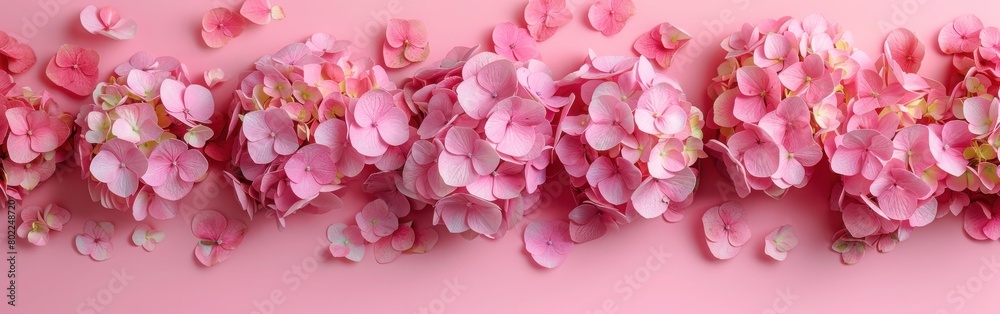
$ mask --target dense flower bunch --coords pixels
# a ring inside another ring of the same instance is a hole
[[[328,34],[315,34],[304,43],[292,43],[272,55],[267,55],[256,61],[254,71],[243,77],[235,96],[227,139],[233,142],[232,171],[226,173],[233,183],[240,202],[251,218],[256,211],[264,210],[276,217],[280,228],[284,227],[286,217],[296,212],[321,213],[340,206],[341,200],[334,192],[342,188],[345,181],[358,175],[366,164],[373,165],[386,172],[402,167],[411,137],[417,132],[408,125],[410,114],[401,93],[388,78],[383,68],[367,57],[350,57],[349,41],[337,40]]]
[[[404,87],[413,94],[407,98],[414,110],[422,117],[417,132],[419,139],[414,143],[402,172],[404,186],[417,201],[434,205],[434,224],[444,224],[451,233],[463,233],[470,237],[482,235],[492,238],[501,237],[521,220],[523,216],[539,199],[539,186],[546,181],[546,170],[551,162],[554,137],[552,122],[558,110],[569,102],[567,98],[554,95],[555,87],[551,72],[545,64],[533,59],[519,64],[490,51],[474,54],[474,49],[457,48],[441,64],[421,71]]]
[[[948,187],[956,192],[964,192],[962,199],[969,204],[965,209],[965,229],[969,236],[978,240],[1000,240],[1000,199],[996,196],[1000,190],[1000,173],[997,168],[1000,162],[997,156],[1000,144],[1000,101],[997,97],[1000,86],[1000,30],[996,27],[985,27],[976,16],[967,15],[945,25],[938,37],[939,48],[945,53],[953,56],[953,64],[960,78],[955,85],[952,96],[953,113],[961,122],[948,122],[956,128],[967,125],[967,130],[953,130],[958,136],[945,145],[955,145],[955,154],[951,154],[955,172],[959,172],[958,166],[963,166],[960,176],[949,182]],[[954,213],[963,209],[959,206]]]
[[[756,25],[746,24],[721,44],[727,52],[726,59],[718,68],[718,77],[714,78],[708,94],[714,99],[712,122],[720,128],[719,137],[706,143],[706,150],[720,161],[740,196],[744,197],[754,190],[760,190],[776,198],[782,196],[788,188],[805,186],[823,155],[819,140],[822,134],[838,129],[844,119],[840,110],[846,100],[841,86],[851,85],[856,79],[859,69],[858,59],[868,59],[862,52],[853,50],[850,33],[819,15],[811,15],[802,20],[786,17],[775,20],[767,20]]]
[[[595,56],[592,52],[583,66],[560,82],[560,92],[570,93],[580,100],[563,108],[555,150],[559,160],[569,175],[580,203],[570,214],[569,234],[574,242],[583,243],[603,236],[609,228],[614,229],[639,217],[650,218],[661,216],[672,223],[683,218],[683,209],[691,202],[697,182],[695,162],[704,156],[702,139],[703,113],[689,102],[677,82],[666,76],[655,72],[651,63],[644,57]]]
[[[888,35],[881,58],[875,63],[863,63],[854,84],[846,86],[847,102],[841,113],[845,118],[839,127],[824,138],[825,151],[832,171],[841,176],[841,183],[836,186],[831,203],[832,209],[841,211],[845,229],[836,235],[834,250],[842,253],[843,261],[849,264],[857,262],[866,248],[871,247],[881,252],[891,251],[898,242],[906,240],[914,228],[924,226],[956,207],[960,208],[968,203],[968,198],[958,193],[965,188],[956,189],[957,178],[965,172],[966,166],[961,161],[964,148],[970,138],[968,124],[954,119],[946,90],[942,84],[917,74],[924,54],[924,46],[911,31],[898,29]]]
[[[168,219],[175,216],[180,206],[180,200],[190,192],[196,182],[203,181],[209,166],[203,151],[207,144],[220,130],[222,118],[215,113],[215,102],[207,87],[193,83],[188,77],[186,67],[173,57],[156,57],[144,52],[139,52],[115,69],[114,74],[107,82],[102,82],[93,90],[92,103],[82,107],[76,121],[80,133],[76,140],[76,151],[83,178],[88,181],[92,198],[106,208],[124,211],[130,210],[136,220],[142,220],[149,216],[156,219]]]
[[[7,72],[0,70],[0,111],[3,115],[0,119],[0,154],[3,175],[0,179],[0,186],[3,190],[3,198],[20,200],[31,190],[55,174],[57,164],[69,159],[71,155],[72,145],[68,143],[72,130],[72,117],[62,112],[59,107],[46,91],[39,93],[27,88],[15,88],[15,82]]]

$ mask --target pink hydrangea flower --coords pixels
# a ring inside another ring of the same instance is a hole
[[[201,123],[211,123],[210,119],[214,113],[214,99],[210,91],[206,88],[200,85],[192,84],[186,86],[178,80],[168,79],[162,82],[160,93],[162,103],[168,114],[185,124],[192,126]]]
[[[916,73],[919,69],[925,53],[923,44],[915,34],[911,31],[903,28],[899,28],[891,32],[887,37],[885,43],[886,48],[894,61],[902,70],[908,73]]]
[[[0,31],[0,55],[6,58],[6,69],[12,73],[23,73],[35,65],[37,61],[37,57],[33,49],[29,45],[25,44],[10,36],[6,32]]]
[[[195,215],[192,221],[192,230],[194,234],[199,240],[194,251],[195,256],[202,265],[209,266],[214,266],[224,261],[230,257],[235,249],[239,247],[247,230],[247,226],[242,222],[238,220],[228,219],[219,212],[212,210],[204,210]]]
[[[526,29],[520,28],[509,22],[497,25],[494,29],[492,36],[495,51],[502,56],[513,61],[525,61],[538,57],[538,49],[535,41]]]
[[[964,228],[969,236],[977,240],[995,240],[1000,239],[1000,206],[995,202],[992,206],[980,202],[976,202],[965,208]]]
[[[965,150],[970,146],[975,135],[969,131],[969,125],[966,121],[955,120],[945,123],[941,128],[935,128],[933,134],[929,138],[929,146],[932,154],[937,161],[940,168],[952,176],[960,176],[964,173],[969,162],[964,155]]]
[[[139,179],[147,172],[148,164],[146,156],[133,144],[117,138],[110,140],[102,145],[100,150],[91,162],[90,171],[93,177],[99,181],[107,184],[110,191],[121,197],[127,197],[135,193],[139,185]]]
[[[684,31],[669,23],[662,23],[651,30],[650,32],[642,34],[634,43],[633,47],[638,53],[647,58],[653,60],[663,68],[668,68],[675,53],[691,39],[691,36]]]
[[[544,41],[553,36],[557,29],[567,24],[572,20],[573,16],[572,12],[568,9],[565,0],[529,0],[524,12],[524,18],[531,36],[538,42]]]
[[[377,199],[368,203],[356,216],[356,221],[365,240],[372,243],[376,242],[382,238],[391,235],[399,226],[397,216],[391,211],[386,203],[382,199]]]
[[[781,94],[781,87],[780,82],[775,72],[770,70],[754,66],[740,67],[736,73],[736,77],[739,93],[735,99],[735,103],[732,113],[735,118],[747,123],[756,123],[768,112],[773,110],[780,100]]]
[[[831,168],[835,173],[847,176],[860,175],[869,180],[875,179],[885,163],[892,157],[893,147],[889,139],[877,131],[873,130],[855,130],[843,135],[842,146],[838,147],[831,158]]]
[[[286,163],[284,169],[286,174],[291,182],[290,187],[297,196],[304,199],[313,197],[321,191],[322,186],[333,182],[336,176],[336,167],[332,157],[332,151],[329,147],[318,144],[311,144],[303,147],[290,157]]]
[[[777,228],[765,237],[765,253],[776,260],[781,261],[785,260],[788,252],[798,244],[798,239],[791,225],[784,225],[778,228]]]
[[[383,57],[386,64],[389,68],[401,68],[416,62],[421,62],[427,59],[430,52],[427,31],[422,21],[416,20],[411,20],[393,19],[388,22],[386,33],[386,41],[383,47]]]
[[[154,189],[157,195],[171,201],[179,200],[188,194],[193,187],[194,182],[201,179],[206,173],[208,169],[208,161],[201,152],[195,149],[189,149],[186,143],[176,139],[168,139],[156,146],[149,155],[147,172],[142,176],[143,181]]]
[[[787,150],[781,145],[775,142],[766,131],[755,125],[748,123],[744,124],[745,129],[736,133],[729,138],[729,148],[735,157],[743,162],[747,172],[754,177],[763,178],[767,178],[773,175],[780,176],[784,174],[786,158],[782,158],[787,154]]]
[[[407,224],[403,224],[390,235],[382,238],[371,246],[376,262],[383,264],[391,262],[396,259],[404,252],[412,248],[415,243],[416,238],[415,231]]]
[[[672,209],[678,206],[671,206],[672,203],[681,203],[688,199],[692,196],[697,183],[697,178],[694,172],[690,168],[686,168],[673,174],[668,178],[660,178],[650,177],[645,179],[635,190],[630,199],[632,205],[637,213],[641,216],[648,219],[661,215],[665,215]]]
[[[164,131],[158,124],[158,118],[154,109],[149,103],[137,103],[136,104],[124,105],[115,107],[114,112],[119,116],[111,126],[111,132],[115,137],[133,144],[142,144],[151,141],[158,140]]]
[[[871,70],[863,70],[858,80],[858,97],[853,106],[853,110],[855,114],[861,114],[898,103],[904,95],[904,91],[901,85],[895,84],[887,86],[879,74]]]
[[[954,21],[948,23],[944,26],[939,34],[938,41],[941,50],[947,54],[967,53],[972,52],[980,46],[980,33],[983,29],[983,25],[979,18],[974,15],[963,15]]]
[[[529,153],[536,138],[536,127],[545,122],[545,108],[535,101],[523,99],[519,97],[511,97],[498,103],[492,110],[484,126],[487,139],[496,144],[497,152],[511,156],[524,156]]]
[[[99,9],[93,5],[89,5],[80,12],[80,19],[83,26],[87,31],[93,34],[100,34],[113,39],[119,40],[134,39],[137,29],[137,23],[131,19],[123,18],[115,7],[107,6]]]
[[[25,207],[20,213],[21,223],[17,228],[17,236],[23,238],[27,238],[29,243],[40,246],[46,245],[49,241],[49,231],[61,231],[64,225],[70,220],[71,216],[70,212],[54,204],[49,204],[44,207],[32,206]]]
[[[28,163],[42,154],[49,153],[66,141],[70,132],[68,126],[57,117],[51,116],[43,111],[33,110],[27,107],[16,107],[5,110],[6,127],[9,131],[5,144],[8,156],[13,161],[19,163]]]
[[[570,224],[569,227],[570,238],[577,243],[585,243],[601,237],[610,229],[617,230],[619,224],[624,224],[627,220],[625,216],[618,211],[604,206],[598,206],[589,203],[585,203],[578,206],[571,211],[569,215]]]
[[[514,95],[517,90],[516,72],[512,62],[505,60],[497,60],[489,63],[481,67],[478,72],[470,73],[470,77],[460,83],[456,89],[458,100],[465,112],[473,119],[484,119],[495,105],[505,99]]]
[[[390,146],[399,146],[406,142],[409,138],[408,118],[405,112],[394,106],[392,95],[383,90],[373,90],[364,94],[359,100],[353,113],[354,123],[349,125],[349,137],[354,148],[363,155],[373,157],[383,155]]]
[[[875,178],[870,188],[871,194],[877,198],[879,207],[885,214],[888,218],[896,220],[906,220],[911,218],[917,210],[919,200],[926,199],[933,192],[930,187],[919,177],[911,172],[901,167],[900,163],[890,163],[898,166],[889,166],[884,169],[882,174]]]
[[[636,9],[632,0],[598,0],[592,5],[588,11],[588,16],[591,26],[606,36],[610,36],[618,33],[623,29],[625,24],[630,18],[636,14]]]
[[[602,197],[612,204],[617,205],[625,204],[631,198],[632,194],[638,187],[642,179],[640,170],[632,163],[622,158],[617,158],[613,159],[603,156],[595,160],[586,174],[587,182],[599,192]]]
[[[45,70],[46,77],[56,85],[61,87],[77,95],[82,96],[90,95],[97,84],[98,68],[100,58],[99,53],[93,50],[74,45],[64,44],[58,50],[55,55],[48,64]]]
[[[248,142],[248,152],[254,163],[265,164],[271,162],[278,156],[286,156],[292,154],[298,149],[299,141],[294,129],[292,120],[285,111],[278,108],[272,108],[265,110],[260,110],[247,113],[244,117],[242,132]]]
[[[588,143],[595,149],[599,151],[605,151],[622,142],[626,135],[631,134],[635,129],[634,117],[628,104],[619,99],[609,95],[603,95],[594,98],[590,105],[588,110],[590,114],[591,121],[587,127],[585,133],[585,137]]]
[[[707,242],[711,252],[716,258],[723,259],[729,259],[734,257],[739,253],[742,246],[748,242],[751,235],[749,225],[747,224],[742,205],[732,202],[728,202],[719,206],[713,207],[708,210],[703,217],[703,223]]]
[[[534,221],[525,228],[524,238],[526,250],[531,254],[533,260],[542,267],[549,268],[554,268],[559,266],[566,260],[574,245],[569,233],[569,224],[563,221]]]
[[[443,198],[436,203],[433,220],[435,225],[439,224],[443,221],[450,233],[462,233],[470,230],[476,233],[486,235],[491,235],[496,233],[500,227],[502,219],[502,213],[500,208],[496,204],[468,194],[456,193]]]
[[[776,71],[780,71],[798,61],[795,50],[789,40],[785,36],[778,34],[769,34],[764,37],[763,45],[758,46],[754,53],[754,65],[759,67]]]
[[[201,36],[206,45],[211,48],[220,48],[226,45],[230,40],[241,35],[245,26],[244,18],[226,8],[215,8],[207,11],[201,22],[202,27]]]
[[[365,240],[362,235],[360,228],[357,226],[350,226],[340,223],[335,223],[330,226],[327,231],[327,236],[330,243],[329,250],[334,257],[344,257],[355,262],[360,262],[365,253]]]
[[[133,244],[141,247],[148,252],[152,252],[155,248],[156,244],[163,241],[165,237],[165,232],[153,229],[149,224],[140,224],[135,229],[131,238]]]
[[[475,181],[478,176],[491,174],[499,164],[499,156],[494,148],[485,140],[481,139],[476,131],[466,127],[456,127],[450,129],[445,137],[443,150],[438,160],[438,166],[441,177],[446,184],[457,187],[464,187]]]
[[[114,247],[111,239],[114,234],[114,225],[109,222],[96,222],[92,220],[88,220],[85,224],[83,234],[79,235],[75,238],[75,246],[78,252],[83,255],[89,255],[94,261],[103,261],[111,258]]]

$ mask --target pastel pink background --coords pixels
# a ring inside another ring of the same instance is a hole
[[[962,231],[960,218],[950,217],[918,230],[889,255],[870,251],[858,265],[844,266],[830,247],[838,216],[827,207],[832,175],[820,173],[806,189],[793,191],[779,202],[758,194],[743,201],[750,216],[754,239],[735,260],[717,261],[707,252],[700,219],[704,210],[734,196],[711,167],[704,167],[701,186],[685,221],[673,224],[657,219],[635,223],[591,243],[576,246],[567,262],[553,271],[536,267],[522,246],[523,223],[502,240],[466,240],[449,234],[427,255],[405,255],[389,265],[376,264],[370,257],[358,264],[326,258],[325,237],[326,227],[334,222],[347,222],[366,200],[355,187],[348,192],[346,209],[319,216],[296,215],[281,233],[270,219],[255,219],[242,246],[225,263],[210,269],[197,264],[192,253],[196,240],[190,231],[191,212],[207,207],[244,220],[228,187],[209,180],[188,197],[185,216],[152,223],[168,235],[152,254],[131,245],[128,240],[136,224],[129,214],[106,210],[90,201],[76,169],[69,169],[37,190],[21,206],[56,202],[72,210],[72,222],[45,247],[19,244],[17,307],[0,306],[3,313],[90,313],[87,298],[99,299],[103,313],[170,312],[232,313],[294,313],[343,312],[410,313],[425,307],[452,313],[506,313],[693,312],[830,313],[863,312],[931,313],[995,313],[1000,306],[1000,274],[985,261],[1000,260],[1000,242],[972,242]],[[510,21],[521,23],[525,1],[414,0],[328,1],[271,0],[284,7],[288,18],[265,26],[250,25],[245,33],[222,49],[206,49],[198,35],[201,15],[214,6],[238,7],[239,0],[109,1],[7,0],[0,10],[0,29],[26,38],[23,18],[45,20],[30,41],[40,60],[30,72],[15,77],[19,85],[55,89],[44,77],[44,66],[61,43],[73,43],[100,51],[102,77],[138,50],[178,57],[196,74],[218,66],[232,76],[248,69],[253,60],[318,31],[359,42],[354,53],[379,56],[384,27],[377,23],[379,14],[425,21],[433,48],[429,61],[441,58],[452,45],[488,44],[493,25]],[[576,18],[540,47],[544,60],[561,76],[578,66],[590,47],[600,54],[634,54],[631,47],[636,36],[667,20],[696,36],[669,72],[678,78],[692,101],[704,108],[709,103],[704,90],[723,54],[717,43],[743,23],[785,15],[801,17],[818,11],[853,32],[857,46],[875,55],[884,38],[880,25],[907,27],[917,32],[928,48],[922,73],[944,81],[948,60],[937,51],[936,34],[942,25],[962,14],[977,13],[987,25],[1000,26],[1000,2],[924,0],[776,1],[752,0],[698,1],[636,1],[639,12],[617,36],[606,37],[590,29],[585,14],[592,0],[567,0]],[[86,33],[79,24],[78,13],[88,3],[113,6],[140,24],[137,39],[119,42]],[[71,243],[87,219],[114,221],[116,226],[114,258],[97,263],[76,253]],[[785,262],[777,263],[763,254],[763,237],[777,226],[792,223],[801,241]],[[529,219],[566,217],[570,195],[556,183],[546,186],[557,191],[546,208]],[[75,111],[86,99],[54,91],[62,107]],[[227,105],[235,79],[214,90],[218,103]],[[121,270],[131,278],[123,289],[108,283]],[[660,250],[670,255],[661,268],[649,251]],[[420,65],[390,73],[398,83]],[[451,280],[462,286],[457,296],[442,293]],[[366,25],[374,36],[363,35]]]

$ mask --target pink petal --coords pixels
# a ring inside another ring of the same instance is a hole
[[[219,212],[212,210],[204,210],[195,215],[192,221],[192,231],[197,238],[207,241],[218,241],[222,236],[224,229],[226,229],[228,224],[226,218]]]

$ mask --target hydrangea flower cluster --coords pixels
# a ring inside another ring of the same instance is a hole
[[[88,181],[92,199],[106,208],[132,212],[135,220],[142,220],[149,216],[155,219],[168,219],[174,217],[179,209],[181,199],[191,191],[195,183],[204,179],[209,165],[204,153],[207,143],[220,133],[222,117],[216,114],[213,96],[206,87],[192,82],[188,77],[186,67],[173,57],[157,57],[145,52],[139,52],[117,67],[109,80],[101,83],[93,90],[92,103],[82,107],[76,121],[79,133],[75,140],[77,160],[81,167],[83,179]]]
[[[555,151],[576,190],[579,205],[570,213],[569,234],[574,242],[583,243],[603,236],[609,228],[614,229],[635,219],[662,216],[673,223],[683,218],[683,210],[691,201],[697,183],[695,161],[704,157],[702,137],[704,114],[689,102],[676,81],[655,71],[651,62],[644,57],[597,56],[591,53],[584,65],[559,82],[559,95],[568,94],[581,101],[571,103],[562,109]]]
[[[1000,163],[997,156],[1000,145],[1000,101],[997,97],[1000,86],[1000,29],[992,26],[985,27],[977,16],[967,15],[948,23],[941,31],[938,38],[938,44],[942,52],[953,56],[953,64],[959,77],[952,93],[953,114],[961,123],[953,121],[956,129],[960,126],[967,126],[967,130],[951,131],[961,136],[943,144],[956,146],[953,154],[949,154],[955,166],[964,166],[959,177],[948,182],[948,187],[957,193],[965,203],[964,227],[969,236],[978,240],[1000,240],[1000,199],[997,195],[1000,190],[1000,173],[997,168]],[[958,214],[963,209],[960,204],[955,204],[952,212]]]
[[[442,61],[417,73],[406,85],[407,100],[421,118],[417,132],[418,140],[414,143],[402,172],[404,187],[417,201],[434,205],[433,224],[444,224],[451,233],[462,233],[471,238],[480,235],[495,238],[501,237],[518,222],[539,200],[539,187],[546,181],[546,170],[551,162],[554,140],[552,122],[558,110],[569,102],[567,98],[554,95],[555,87],[551,72],[543,62],[533,59],[523,62],[516,62],[491,52],[475,53],[475,48],[456,48]]]
[[[294,43],[286,46],[274,54],[264,56],[256,62],[254,71],[244,76],[235,95],[227,137],[233,143],[232,169],[226,173],[233,183],[240,203],[252,219],[255,212],[263,210],[276,218],[280,229],[285,226],[285,218],[297,212],[322,213],[341,206],[342,202],[335,192],[343,187],[345,181],[358,175],[367,163],[387,172],[401,168],[409,148],[407,144],[416,134],[416,129],[409,126],[410,114],[400,91],[388,78],[383,68],[367,57],[351,57],[348,42],[320,32],[303,43]]]
[[[710,86],[709,93],[714,100],[712,123],[720,129],[718,138],[706,142],[706,150],[720,161],[740,197],[745,197],[755,189],[779,199],[789,188],[805,186],[822,157],[820,139],[824,134],[839,128],[844,120],[840,109],[846,100],[842,87],[854,83],[860,69],[857,59],[868,59],[862,52],[853,49],[850,33],[819,15],[811,15],[802,20],[786,17],[775,20],[766,20],[756,25],[746,24],[721,44],[727,52],[726,59],[718,68],[718,75]]]
[[[968,142],[969,133],[967,123],[954,120],[946,90],[942,84],[917,74],[924,54],[924,45],[911,31],[898,29],[891,32],[886,40],[881,58],[874,62],[863,62],[855,83],[844,87],[847,100],[841,112],[844,118],[839,127],[824,137],[824,149],[832,171],[841,176],[841,184],[836,185],[830,207],[841,212],[845,229],[836,235],[833,249],[842,254],[842,260],[849,264],[856,263],[870,246],[880,252],[890,252],[898,242],[906,240],[915,227],[921,227],[946,214],[951,206],[962,206],[962,197],[947,190],[954,186],[955,178],[966,171],[960,161],[962,152],[959,142]]]
[[[39,184],[49,179],[56,171],[56,165],[71,158],[72,145],[67,142],[72,133],[72,117],[63,112],[47,92],[36,92],[27,87],[15,89],[15,82],[7,72],[0,70],[0,112],[4,113],[0,120],[0,157],[3,175],[0,179],[0,188],[4,199],[21,199]]]

